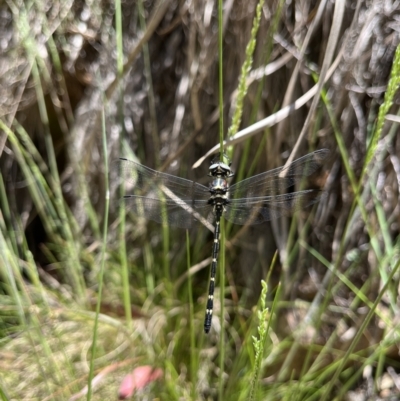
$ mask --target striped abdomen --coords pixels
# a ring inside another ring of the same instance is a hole
[[[220,222],[220,217],[221,219],[220,213],[217,213],[214,234],[214,238],[212,250],[212,258],[210,278],[209,289],[204,324],[204,330],[206,334],[210,331],[211,327],[213,308],[213,301],[215,285],[215,281],[217,264],[219,249]]]

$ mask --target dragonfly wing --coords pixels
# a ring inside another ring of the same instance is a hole
[[[193,181],[179,177],[153,170],[147,167],[129,160],[122,158],[115,162],[118,170],[120,182],[124,186],[126,194],[133,194],[137,196],[147,196],[155,199],[162,197],[161,193],[165,193],[165,187],[178,198],[182,199],[197,200],[208,200],[210,196],[209,188]]]
[[[188,201],[182,200],[160,199],[151,198],[132,195],[125,195],[124,198],[127,209],[131,211],[136,215],[155,221],[162,224],[164,223],[170,226],[189,229],[200,221],[204,224],[212,220],[212,207],[205,201],[196,201],[190,206],[188,205]]]
[[[268,195],[279,195],[286,189],[291,186],[300,181],[302,177],[308,176],[315,172],[320,166],[329,153],[329,149],[321,149],[304,156],[294,161],[288,167],[281,167],[262,173],[241,181],[233,185],[229,189],[229,195],[232,199],[237,198],[247,198],[262,197]]]
[[[225,209],[224,217],[233,223],[242,225],[249,224],[259,224],[279,217],[283,215],[290,215],[294,212],[314,204],[323,198],[327,194],[321,191],[312,189],[274,196],[248,198],[242,199],[231,199]]]

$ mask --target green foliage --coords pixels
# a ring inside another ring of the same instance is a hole
[[[254,368],[253,377],[250,386],[250,391],[249,395],[248,400],[254,400],[254,395],[257,388],[261,371],[261,365],[268,333],[268,309],[266,306],[266,300],[268,288],[266,281],[262,281],[262,290],[260,300],[260,309],[257,313],[259,322],[258,331],[259,338],[252,336],[255,352],[255,364]]]
[[[180,2],[170,0],[157,2],[9,2],[0,5],[0,28],[2,35],[0,146],[0,393],[1,399],[64,400],[115,400],[122,378],[137,367],[149,365],[163,371],[163,379],[152,382],[137,397],[170,400],[349,400],[353,391],[377,398],[385,391],[398,398],[396,385],[383,389],[400,365],[397,359],[399,339],[398,306],[400,277],[398,125],[385,128],[387,113],[400,114],[396,100],[399,84],[400,53],[395,33],[397,11],[361,3],[339,24],[348,38],[338,45],[335,74],[325,83],[307,140],[300,147],[303,154],[318,148],[329,147],[333,158],[306,185],[326,190],[319,205],[255,228],[226,225],[222,236],[212,333],[202,333],[212,235],[204,226],[184,232],[143,220],[123,205],[112,160],[121,156],[136,159],[154,168],[204,183],[208,165],[191,172],[188,166],[214,146],[227,118],[229,122],[228,138],[240,132],[240,125],[250,130],[255,122],[270,117],[268,131],[237,141],[232,159],[238,180],[284,164],[307,117],[307,104],[297,102],[317,81],[329,36],[333,3],[321,3],[315,11],[308,2],[219,2],[218,14],[213,2]],[[277,130],[272,117],[288,120],[284,130]],[[283,100],[295,99],[282,117]],[[371,29],[370,21],[378,22],[383,29]]]
[[[246,57],[241,69],[241,73],[239,78],[239,82],[237,92],[237,96],[235,110],[232,120],[231,124],[228,131],[228,138],[236,134],[239,129],[240,124],[243,111],[243,102],[245,97],[247,93],[248,86],[246,82],[253,62],[253,55],[256,45],[256,37],[259,29],[262,12],[262,9],[264,4],[264,0],[260,0],[257,5],[256,9],[256,13],[255,17],[253,21],[253,26],[251,30],[251,35],[250,39],[246,48],[245,55]]]
[[[396,49],[390,76],[387,89],[385,93],[384,101],[379,110],[376,126],[374,130],[372,138],[369,146],[365,164],[365,170],[367,168],[377,150],[378,141],[381,136],[384,124],[385,118],[393,104],[394,98],[397,93],[400,86],[400,45],[398,45]]]

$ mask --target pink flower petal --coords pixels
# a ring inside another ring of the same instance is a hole
[[[119,399],[122,400],[129,398],[133,395],[134,391],[134,384],[133,375],[129,374],[124,377],[124,378],[119,388]]]
[[[124,377],[119,389],[119,399],[123,400],[129,398],[133,395],[135,391],[143,388],[150,383],[162,377],[162,370],[158,368],[156,369],[148,365],[135,368],[131,373]]]

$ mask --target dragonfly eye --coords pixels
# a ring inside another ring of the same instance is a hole
[[[210,168],[209,169],[209,176],[220,176],[229,177],[233,176],[233,174],[230,168],[227,164],[226,164],[219,161],[218,162],[211,164]]]

